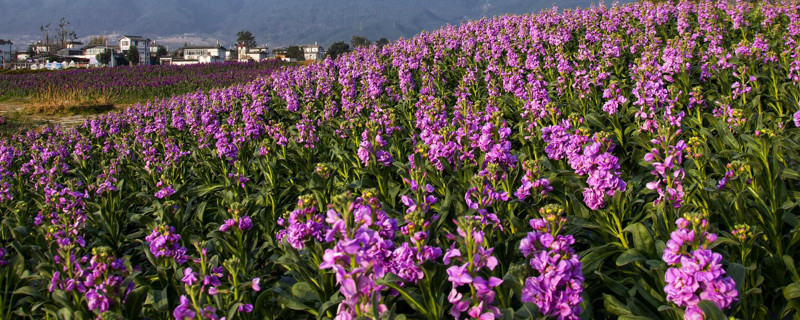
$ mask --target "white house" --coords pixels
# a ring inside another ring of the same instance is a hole
[[[78,49],[82,47],[83,45],[83,43],[78,41],[70,41],[66,43],[66,48],[71,49]]]
[[[226,49],[222,47],[217,44],[217,46],[188,46],[183,48],[183,59],[188,60],[196,60],[200,61],[202,56],[208,56],[203,58],[201,62],[221,62],[225,60],[226,53]]]
[[[55,52],[56,50],[55,46],[51,45],[43,44],[41,42],[37,42],[34,46],[34,52],[37,54],[50,54]]]
[[[26,52],[15,52],[14,55],[16,56],[16,60],[19,61],[25,61],[29,59],[30,57],[30,55]]]
[[[310,60],[319,61],[324,60],[325,54],[325,49],[321,46],[316,43],[313,45],[305,45],[301,47],[303,51],[305,60]]]
[[[126,55],[132,45],[134,47],[138,49],[140,60],[140,64],[145,65],[149,65],[150,63],[151,40],[140,36],[133,36],[125,35],[119,40],[119,44],[120,48],[122,54]]]
[[[106,50],[110,50],[113,52],[118,52],[119,48],[111,46],[97,45],[93,45],[84,48],[84,52],[83,54],[87,56],[95,56],[102,53]]]
[[[269,54],[266,47],[261,48],[257,47],[253,48],[254,47],[247,47],[242,42],[237,48],[237,56],[238,56],[237,60],[241,62],[253,60],[256,61],[261,61],[267,59]]]

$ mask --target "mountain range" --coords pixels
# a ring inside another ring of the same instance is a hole
[[[154,39],[188,35],[201,39],[216,39],[225,44],[234,43],[236,31],[249,30],[255,35],[259,44],[267,44],[271,47],[292,44],[320,43],[325,46],[340,40],[348,42],[353,35],[362,35],[374,41],[382,37],[392,40],[412,36],[423,30],[435,30],[446,24],[457,24],[466,20],[505,14],[519,14],[535,12],[552,7],[555,0],[305,0],[288,1],[266,0],[16,0],[0,0],[0,34],[6,37],[37,39],[40,34],[40,26],[52,21],[51,34],[62,17],[70,22],[70,28],[81,37],[100,34],[136,34]],[[592,0],[558,0],[558,8],[588,7]]]

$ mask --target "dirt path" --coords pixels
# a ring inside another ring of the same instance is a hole
[[[17,131],[29,128],[34,128],[49,124],[64,126],[72,126],[82,124],[85,119],[98,116],[99,114],[58,115],[52,115],[35,113],[31,113],[26,109],[29,104],[24,101],[0,101],[0,117],[2,117],[4,123],[0,125],[0,131],[6,133],[10,131]],[[115,107],[115,109],[125,107]]]

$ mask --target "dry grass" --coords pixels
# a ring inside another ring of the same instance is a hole
[[[66,113],[75,114],[104,112],[113,109],[113,105],[118,99],[117,95],[109,90],[99,90],[89,91],[77,89],[68,89],[52,87],[48,87],[35,95],[27,109],[28,113],[39,114],[62,114]]]

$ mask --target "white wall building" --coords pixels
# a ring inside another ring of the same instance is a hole
[[[136,47],[139,53],[140,60],[139,65],[150,65],[151,40],[140,36],[132,36],[126,35],[121,38],[119,42],[120,50],[122,54],[126,55],[129,50],[131,46]]]
[[[313,45],[306,45],[301,47],[303,51],[305,60],[310,60],[319,61],[324,60],[325,54],[325,49],[321,46],[316,43]]]
[[[216,46],[195,46],[187,47],[183,48],[183,59],[188,60],[199,60],[203,56],[207,56],[211,58],[214,62],[219,61],[225,61],[226,49],[218,45]],[[208,61],[208,58],[204,59]]]
[[[238,57],[237,60],[241,62],[252,60],[256,61],[260,61],[264,60],[268,58],[268,52],[266,47],[261,48],[257,47],[253,48],[254,47],[248,47],[241,43],[237,48]]]

